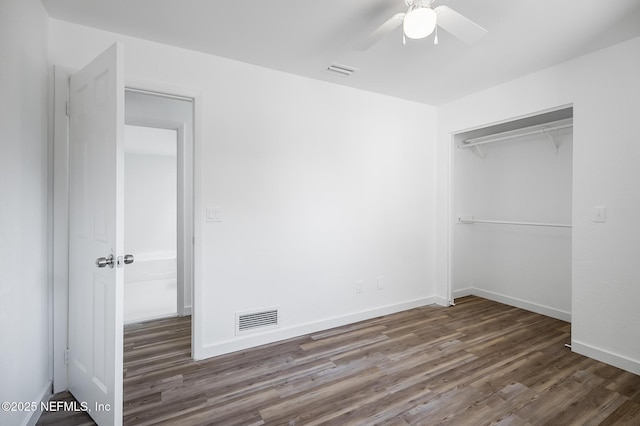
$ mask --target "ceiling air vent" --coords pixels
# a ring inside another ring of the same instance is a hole
[[[276,327],[278,326],[279,316],[277,308],[268,308],[257,311],[245,312],[236,312],[236,335]]]
[[[327,72],[335,75],[339,75],[345,77],[349,76],[359,69],[352,67],[335,63],[332,63],[326,70]]]

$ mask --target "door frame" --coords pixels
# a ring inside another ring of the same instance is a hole
[[[68,390],[68,381],[66,359],[66,351],[68,346],[69,290],[68,250],[69,246],[68,229],[69,214],[68,201],[68,180],[69,126],[67,112],[69,93],[69,78],[76,70],[53,65],[53,132],[53,252],[52,256],[53,270],[52,297],[53,327],[53,363],[52,367],[53,379],[53,393]],[[191,174],[193,186],[191,224],[193,235],[192,241],[191,308],[192,322],[191,353],[192,358],[196,358],[202,345],[200,334],[202,320],[200,306],[201,296],[201,263],[202,241],[197,236],[202,235],[202,212],[200,196],[201,182],[201,163],[197,154],[201,151],[202,137],[202,89],[176,86],[160,82],[130,79],[125,76],[125,88],[193,100],[193,128]]]

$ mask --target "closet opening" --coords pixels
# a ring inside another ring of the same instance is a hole
[[[456,133],[453,138],[452,207],[451,298],[475,295],[567,321],[571,321],[571,245],[573,137],[573,109],[571,105],[529,116]]]

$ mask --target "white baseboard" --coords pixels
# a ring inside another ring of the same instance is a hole
[[[301,336],[373,318],[419,307],[435,304],[447,300],[433,296],[392,305],[389,305],[332,318],[289,327],[270,330],[263,333],[238,338],[196,348],[194,352],[194,359],[200,360],[241,350],[261,345]]]
[[[451,305],[450,301],[446,298],[437,296],[434,296],[434,303],[440,306],[447,307]]]
[[[167,314],[151,315],[148,316],[125,319],[123,322],[124,325],[136,324],[138,323],[164,319],[171,318],[178,316],[177,313],[171,313]]]
[[[585,343],[574,340],[572,340],[572,351],[577,353],[625,370],[640,376],[640,361],[631,359],[627,357],[610,352],[603,349],[592,346]]]
[[[460,290],[461,291],[468,291],[470,292],[464,295],[473,295],[523,309],[568,322],[571,322],[571,313],[569,312],[553,308],[516,298],[488,291],[475,288]],[[457,295],[456,293],[456,297],[463,297]]]
[[[52,395],[52,381],[48,381],[42,390],[38,395],[33,401],[38,401],[38,409],[31,412],[28,412],[26,417],[22,423],[23,426],[35,426],[40,417],[42,413],[41,408],[41,403],[49,401],[49,400]]]
[[[454,299],[469,296],[473,294],[473,289],[471,288],[465,288],[463,289],[455,290],[452,292],[452,296]]]

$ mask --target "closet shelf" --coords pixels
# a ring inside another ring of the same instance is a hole
[[[573,127],[573,118],[566,119],[523,128],[480,137],[467,139],[456,147],[461,148],[472,148],[477,155],[484,159],[485,157],[479,146],[486,144],[509,140],[521,137],[538,134],[546,134],[557,152],[559,146],[558,131],[562,129]]]
[[[546,223],[532,222],[501,221],[495,220],[490,220],[476,219],[472,217],[468,218],[462,217],[458,217],[458,224],[469,224],[480,223],[495,224],[518,225],[528,226],[545,227],[568,228],[572,228],[571,224]]]

